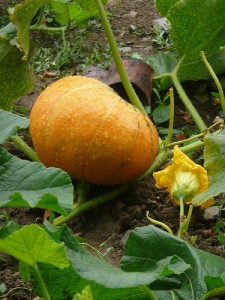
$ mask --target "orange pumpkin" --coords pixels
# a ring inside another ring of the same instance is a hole
[[[95,183],[105,185],[113,185],[125,183],[134,179],[143,174],[152,163],[158,151],[158,134],[151,120],[132,105],[121,98],[107,85],[95,79],[82,76],[69,76],[56,81],[44,90],[37,99],[32,109],[30,117],[30,129],[34,147],[40,159],[47,167],[52,166],[61,168],[77,179],[83,179],[91,183]]]

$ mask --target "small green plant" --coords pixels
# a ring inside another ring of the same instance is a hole
[[[152,28],[152,32],[153,36],[152,40],[155,44],[156,43],[160,50],[169,51],[171,51],[173,47],[173,43],[167,30],[159,25],[155,24],[154,24]]]
[[[8,3],[8,5],[2,4],[0,2],[0,28],[7,25],[9,22],[10,21],[8,13],[8,7],[13,7],[19,2],[16,0],[9,0]]]
[[[153,88],[153,95],[155,94],[157,101],[156,99],[155,105],[156,107],[152,113],[152,117],[155,124],[157,125],[165,122],[169,120],[170,116],[170,105],[168,99],[169,101],[169,92],[167,92],[161,99],[161,96],[159,92],[156,88]]]

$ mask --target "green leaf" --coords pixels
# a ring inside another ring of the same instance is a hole
[[[152,266],[150,259],[148,262],[148,266],[144,273],[143,270],[130,272],[126,272],[109,264],[104,260],[94,256],[87,254],[78,253],[74,251],[68,250],[67,254],[71,262],[71,265],[80,276],[88,280],[92,280],[108,288],[120,288],[135,287],[148,284],[154,282],[158,278],[165,272],[171,274],[181,273],[185,271],[189,266],[182,261],[179,257],[174,256],[166,257]]]
[[[56,300],[69,299],[77,293],[81,293],[84,288],[88,285],[90,285],[93,295],[93,299],[116,300],[131,300],[135,299],[142,300],[148,300],[144,292],[137,288],[108,289],[92,281],[89,281],[80,277],[71,266],[67,268],[61,269],[55,267],[51,265],[43,264],[39,264],[39,268],[42,274],[42,276],[46,284],[52,299]],[[76,252],[83,253],[89,255],[87,251],[77,242],[77,239],[71,231],[67,226],[63,226],[63,230],[55,228],[55,229],[47,222],[45,222],[45,227],[47,224],[48,232],[52,231],[51,232],[51,236],[54,235],[54,238],[58,238],[58,242],[63,241],[66,247]],[[32,285],[35,289],[36,293],[41,296],[41,291],[38,283],[35,278],[36,277],[31,277]]]
[[[6,292],[7,290],[7,288],[5,284],[1,281],[0,282],[0,293],[2,294]]]
[[[98,16],[98,11],[94,0],[80,0],[82,1],[77,0],[72,2],[59,0],[52,0],[51,2],[51,6],[53,10],[56,14],[56,18],[55,16],[56,21],[62,25],[67,25],[71,23],[77,25],[81,25],[85,23],[90,19]],[[104,5],[107,1],[102,1]]]
[[[73,299],[74,300],[93,300],[93,296],[92,293],[91,288],[90,286],[86,286],[82,291],[81,293],[75,295]]]
[[[211,77],[200,56],[200,52],[204,51],[208,60],[216,74],[220,74],[224,72],[225,68],[225,54],[224,49],[220,51],[221,47],[225,45],[225,34],[224,36],[225,25],[224,21],[225,17],[225,2],[222,0],[211,1],[205,0],[168,1],[167,1],[157,0],[156,4],[166,15],[171,24],[171,29],[170,33],[173,44],[178,56],[178,63],[174,69],[180,81],[206,79]],[[159,80],[161,76],[170,78],[170,74],[167,74],[161,67],[158,70],[159,64],[155,65],[156,79]]]
[[[30,64],[29,60],[22,60],[23,55],[19,49],[15,46],[12,46],[9,41],[1,38],[0,35],[0,79],[1,77],[0,84],[0,109],[11,111],[13,105],[13,101],[26,93],[30,92],[33,88],[34,77],[32,68]]]
[[[15,25],[11,22],[5,26],[0,29],[0,41],[8,41],[11,46],[16,46],[17,44],[16,39],[17,29]],[[2,44],[1,47],[3,46]],[[4,50],[4,47],[3,48]],[[3,52],[4,54],[4,51]]]
[[[66,269],[60,270],[52,267],[41,265],[40,267],[44,278],[48,285],[48,289],[53,299],[57,300],[66,299],[70,299],[70,297],[76,293],[80,293],[85,286],[90,285],[92,290],[93,296],[94,299],[115,300],[125,300],[134,299],[134,297],[138,297],[138,300],[145,300],[149,299],[145,295],[139,288],[135,288],[109,289],[104,287],[97,284],[92,281],[88,281],[82,278],[76,273],[72,267]],[[73,234],[70,229],[65,226],[64,225],[63,230],[58,229],[56,233],[56,228],[47,222],[45,222],[46,227],[48,231],[51,231],[51,236],[58,237],[60,241],[63,241],[65,245],[73,251],[89,255],[87,251],[78,243],[77,238]],[[34,282],[31,283],[34,285]]]
[[[158,107],[154,110],[153,115],[153,120],[156,125],[162,123],[163,123],[169,120],[170,116],[170,105],[165,105],[160,107]]]
[[[205,282],[207,286],[208,291],[218,288],[225,287],[225,283],[222,277],[220,276],[215,277],[213,276],[206,276],[205,278]]]
[[[17,37],[16,41],[17,41],[16,45],[20,51],[24,54],[23,59],[28,59],[30,51],[30,39],[29,37],[31,21],[36,14],[40,8],[49,2],[48,0],[26,0],[21,4],[17,4],[14,8],[9,10],[10,16],[10,20],[16,25],[17,29]]]
[[[19,273],[21,278],[25,281],[30,281],[31,277],[31,270],[30,266],[26,263],[22,261],[20,261],[19,264]]]
[[[178,2],[180,1],[178,0],[157,0],[156,3],[156,7],[163,16],[166,16],[168,12],[171,7],[172,6]]]
[[[200,205],[209,199],[218,195],[221,193],[225,192],[225,135],[223,130],[223,133],[219,135],[215,136],[206,136],[204,140],[205,144],[204,157],[204,167],[208,170],[209,184],[209,188],[205,191],[198,195],[192,200],[192,203],[195,207]]]
[[[14,257],[19,260],[24,262],[33,267],[36,265],[34,264],[41,262],[51,264],[60,268],[69,267],[69,262],[66,256],[64,245],[60,245],[50,239],[50,238],[44,229],[35,224],[30,224],[32,225],[27,225],[20,229],[16,231],[9,236],[3,240],[0,240],[0,250]]]
[[[206,80],[210,76],[200,57],[200,51],[204,51],[215,72],[218,73],[213,61],[211,60],[212,54],[214,59],[221,46],[225,45],[225,37],[224,33],[225,25],[224,21],[225,15],[225,2],[222,0],[213,1],[203,0],[190,0],[188,1],[179,1],[169,10],[168,17],[172,27],[171,34],[174,44],[179,54],[179,57],[183,59],[179,67],[178,76],[179,80],[196,80],[205,78]],[[223,70],[225,69],[224,62],[223,64]]]
[[[179,256],[187,264],[192,266],[178,276],[172,275],[160,278],[150,285],[153,292],[160,300],[165,299],[171,300],[173,299],[192,300],[199,299],[208,291],[204,280],[205,276],[220,276],[224,273],[225,267],[225,259],[206,252],[204,252],[195,248],[188,243],[151,225],[145,227],[141,227],[131,231],[125,246],[124,255],[121,261],[121,268],[128,272],[147,272],[149,269],[149,263],[153,267],[160,261],[166,257],[173,255]]]
[[[2,223],[4,224],[0,226],[0,239],[6,238],[7,236],[11,234],[15,231],[21,228],[21,225],[20,225],[13,221],[8,221],[4,223]]]
[[[55,267],[51,265],[43,264],[39,264],[39,268],[42,274],[42,276],[46,284],[52,299],[57,300],[67,299],[71,299],[73,295],[77,293],[81,293],[84,288],[88,285],[90,286],[93,294],[93,299],[116,300],[132,300],[136,299],[141,300],[149,300],[148,296],[142,291],[138,288],[109,289],[97,284],[92,281],[88,281],[82,278],[76,273],[72,267],[61,269]],[[32,282],[32,286],[34,287],[37,294],[41,297],[41,292],[37,282],[35,278],[31,278]]]
[[[176,66],[178,62],[174,55],[170,53],[159,52],[158,54],[151,56],[150,55],[147,59],[147,63],[154,69],[154,83],[156,83],[157,81],[158,87],[159,85],[158,90],[162,90],[167,88],[172,85],[172,81],[171,78],[166,74],[172,73]]]
[[[73,187],[69,175],[60,169],[54,168],[47,168],[40,163],[35,162],[31,162],[17,158],[0,147],[0,206],[15,206],[36,207],[50,209],[59,213],[65,215],[71,210],[73,203]]]
[[[221,234],[218,234],[217,238],[220,243],[224,245],[225,245],[225,234],[219,233]]]
[[[0,109],[0,144],[3,144],[8,138],[13,136],[16,135],[17,131],[17,130],[27,128],[29,125],[29,119],[25,117],[22,117],[12,113],[3,111],[4,110]]]

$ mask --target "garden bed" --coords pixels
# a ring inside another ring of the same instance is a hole
[[[123,247],[130,231],[135,228],[150,224],[145,215],[148,210],[151,217],[168,225],[175,233],[179,228],[179,208],[169,197],[167,193],[156,188],[154,180],[150,177],[133,184],[122,194],[114,199],[71,221],[69,225],[75,235],[82,237],[85,242],[85,248],[97,255],[96,249],[105,255],[108,261],[117,267],[123,252]],[[152,26],[154,20],[160,17],[154,6],[153,1],[142,0],[136,1],[125,0],[118,4],[114,1],[109,1],[110,21],[122,54],[128,55],[134,52],[145,55],[156,53],[160,46],[151,41],[153,35]],[[219,225],[224,231],[225,221],[224,208],[224,197],[214,199],[220,203],[220,212],[213,216],[208,217],[203,209],[195,208],[188,233],[191,237],[196,237],[195,244],[197,248],[225,258],[225,252],[217,237]],[[5,283],[8,290],[13,289],[5,299],[33,299],[29,284],[25,283],[19,278],[18,267],[18,262],[4,254],[0,269],[0,280]],[[195,83],[187,83],[185,88],[205,121],[210,125],[220,112],[210,97],[211,81],[202,81]],[[2,215],[6,212],[8,218],[21,224],[43,223],[45,211],[41,209],[21,208],[1,208],[0,211]],[[43,73],[36,74],[35,81],[35,87],[33,91],[16,102],[15,109],[20,112],[22,108],[26,108],[26,114],[29,114],[35,100],[43,88],[56,79]],[[187,118],[186,110],[176,96],[175,128],[185,128],[190,131],[194,131],[195,127],[191,120]],[[99,43],[107,44],[103,31],[97,32],[92,32],[87,47],[91,47]],[[9,152],[25,159],[24,154],[15,148],[9,141],[5,146]],[[93,185],[92,190],[93,195],[96,195],[109,187],[104,188]],[[67,70],[72,74],[76,74],[76,66]],[[202,100],[204,92],[209,95],[208,100]],[[197,100],[195,96],[200,93],[201,99]],[[32,145],[31,139],[27,138],[28,143]],[[203,84],[205,88],[203,92],[200,91]],[[43,39],[49,39],[46,35]],[[202,155],[200,150],[198,156]],[[19,289],[13,290],[16,286]],[[216,299],[225,299],[221,297]]]

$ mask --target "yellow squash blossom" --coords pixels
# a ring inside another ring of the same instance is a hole
[[[207,171],[201,166],[193,162],[189,157],[179,150],[178,146],[175,146],[174,149],[173,163],[169,166],[163,170],[153,173],[157,188],[166,188],[172,198],[178,205],[181,198],[185,203],[190,203],[193,198],[198,194],[202,192],[208,188],[208,180]],[[212,199],[210,199],[201,205],[203,208],[208,207],[212,204]]]

